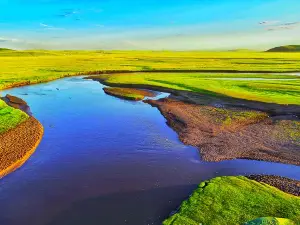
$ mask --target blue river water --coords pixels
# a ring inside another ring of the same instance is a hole
[[[179,141],[176,133],[166,125],[165,120],[158,110],[142,102],[133,102],[122,100],[106,95],[102,90],[102,85],[97,82],[76,77],[63,79],[47,83],[23,87],[2,91],[1,95],[8,93],[22,98],[27,101],[33,114],[44,126],[45,132],[42,142],[30,159],[18,170],[0,180],[0,225],[7,225],[107,225],[118,225],[127,224],[134,225],[159,224],[188,197],[198,184],[203,180],[222,175],[273,174],[300,179],[300,167],[275,163],[245,160],[234,160],[215,163],[203,162],[196,148],[184,145]]]

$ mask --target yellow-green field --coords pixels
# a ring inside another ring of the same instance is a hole
[[[233,74],[221,73],[212,74],[196,73],[132,73],[130,74],[113,74],[107,75],[105,74],[96,76],[96,77],[106,81],[104,82],[112,86],[122,84],[128,85],[129,84],[138,85],[143,84],[159,87],[164,87],[172,89],[189,91],[201,93],[214,94],[219,94],[232,97],[271,103],[300,105],[300,76],[288,75],[251,74],[245,74],[237,73]]]
[[[300,76],[259,75],[241,74],[222,74],[221,72],[227,71],[236,72],[256,71],[266,72],[285,72],[300,71],[300,53],[272,53],[247,51],[227,52],[180,52],[158,51],[47,51],[43,50],[25,51],[0,50],[0,89],[23,85],[43,82],[52,80],[67,76],[82,74],[90,74],[99,71],[103,71],[124,70],[128,71],[179,70],[189,71],[193,70],[206,71],[220,71],[220,74],[163,74],[159,73],[155,74],[129,74],[114,82],[139,83],[149,83],[161,86],[165,86],[177,89],[189,90],[199,92],[204,90],[239,98],[268,102],[272,102],[284,104],[300,104]],[[223,78],[260,78],[256,80],[223,80]],[[258,80],[261,78],[272,78],[272,80]]]
[[[18,51],[2,50],[0,53],[0,89],[7,88],[11,86],[47,81],[70,75],[92,71],[115,70],[141,71],[158,70],[211,70],[230,71],[234,70],[239,71],[270,71],[279,72],[300,71],[300,53],[271,53],[249,52],[173,52],[163,51],[159,52],[147,51],[47,51],[43,50],[25,51]]]

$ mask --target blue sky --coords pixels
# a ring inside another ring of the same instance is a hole
[[[285,44],[300,44],[300,0],[294,0],[162,0],[129,1],[120,0],[0,0],[0,47],[5,47],[21,49],[114,49],[152,49],[157,50],[161,49],[180,50],[210,50],[243,48],[262,49]]]

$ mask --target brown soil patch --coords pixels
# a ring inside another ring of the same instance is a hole
[[[260,182],[262,182],[275,187],[285,192],[296,196],[300,196],[300,181],[295,180],[283,177],[270,175],[249,175],[251,176],[246,176],[250,179]]]
[[[103,88],[104,92],[109,95],[110,95],[124,99],[138,101],[142,100],[146,97],[155,97],[156,95],[154,92],[145,90],[141,90],[133,88],[123,88],[113,87],[109,87],[107,88]]]
[[[0,178],[12,172],[24,164],[24,163],[34,152],[41,140],[43,135],[43,127],[35,118],[31,117],[30,118],[16,127],[0,135]]]
[[[177,100],[167,99],[156,100],[147,100],[146,102],[158,108],[167,120],[168,124],[178,133],[181,141],[186,144],[198,147],[201,153],[203,160],[210,161],[218,161],[238,158],[270,161],[291,164],[300,165],[300,137],[299,139],[300,129],[299,122],[284,120],[273,120],[264,113],[256,111],[246,110],[235,108],[222,109],[211,106],[199,105],[185,103]]]
[[[30,115],[31,114],[30,112],[30,108],[25,101],[20,98],[7,94],[5,97],[1,97],[0,99],[1,99],[6,102],[6,104],[17,109],[19,109],[25,112]]]

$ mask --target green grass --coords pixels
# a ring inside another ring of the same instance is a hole
[[[266,217],[262,217],[264,218],[259,218],[248,222],[243,225],[296,225],[293,221],[286,219],[282,218]]]
[[[145,98],[145,96],[142,92],[142,91],[137,90],[129,88],[104,88],[104,91],[108,94],[118,97],[130,100],[137,101],[141,100]]]
[[[0,134],[5,132],[15,127],[22,122],[29,118],[29,117],[27,114],[20,110],[14,108],[7,105],[4,101],[0,100]]]
[[[267,118],[269,116],[265,113],[256,111],[249,111],[251,110],[246,111],[236,110],[232,110],[221,108],[213,108],[213,110],[222,116],[215,116],[218,118],[216,122],[220,123],[223,127],[230,126],[234,123],[238,125],[255,123]]]
[[[164,225],[197,225],[201,224],[206,225],[222,225],[226,224],[237,225],[243,224],[254,219],[262,217],[269,217],[286,218],[291,220],[298,224],[300,223],[300,198],[283,192],[266,184],[259,183],[242,176],[236,177],[218,177],[201,183],[188,200],[183,202],[178,212],[163,222]]]
[[[300,76],[288,75],[253,74],[228,74],[220,73],[214,74],[192,73],[135,73],[133,74],[124,74],[100,75],[99,77],[105,80],[109,85],[120,84],[144,84],[169,88],[173,89],[204,93],[213,93],[238,98],[258,101],[270,103],[287,104],[291,104],[300,105]]]
[[[0,89],[8,88],[12,86],[43,82],[79,73],[87,73],[91,71],[118,70],[138,71],[153,70],[216,70],[257,71],[272,71],[277,72],[300,71],[300,53],[268,53],[239,51],[233,52],[201,52],[193,51],[189,52],[151,51],[53,51],[37,50],[17,51],[5,50],[0,52]]]

